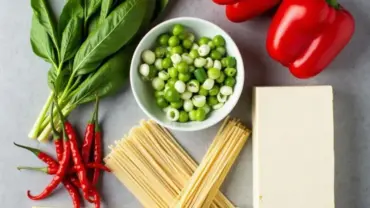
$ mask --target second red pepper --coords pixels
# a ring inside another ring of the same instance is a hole
[[[307,1],[297,0],[285,0],[280,6],[272,22],[267,39],[267,48],[268,52],[272,58],[278,61],[285,66],[287,66],[293,75],[299,78],[307,78],[315,76],[328,66],[348,43],[353,35],[355,27],[355,22],[351,14],[334,0],[311,0]]]
[[[236,3],[227,5],[226,8],[226,15],[230,21],[235,22],[242,22],[258,16],[271,9],[280,3],[281,0],[240,0]]]

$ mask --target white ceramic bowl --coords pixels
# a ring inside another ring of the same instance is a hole
[[[235,43],[227,33],[215,24],[198,18],[184,17],[171,19],[156,26],[145,35],[135,50],[131,64],[130,75],[131,86],[135,99],[142,110],[152,119],[158,123],[170,129],[184,131],[195,131],[204,129],[216,124],[227,116],[232,110],[237,103],[243,90],[244,78],[244,70],[243,61],[239,50]],[[166,114],[156,104],[154,93],[150,82],[143,81],[139,72],[139,65],[142,63],[141,58],[141,53],[147,49],[153,49],[157,39],[162,33],[170,32],[172,28],[176,24],[181,24],[185,26],[187,30],[194,33],[197,40],[202,36],[206,36],[212,38],[216,35],[220,34],[225,38],[226,44],[226,48],[228,55],[235,57],[237,61],[237,68],[236,84],[234,88],[234,93],[229,98],[223,107],[218,110],[213,110],[207,118],[206,120],[199,122],[188,122],[186,123],[172,122],[166,119]]]

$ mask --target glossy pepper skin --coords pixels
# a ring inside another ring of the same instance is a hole
[[[226,8],[226,15],[229,20],[233,22],[242,22],[250,19],[260,15],[271,9],[277,5],[282,1],[280,0],[240,0],[236,3],[227,5]]]
[[[238,2],[241,0],[213,0],[213,2],[220,5],[224,5],[233,4]]]
[[[267,40],[267,49],[270,56],[288,68],[293,75],[298,78],[309,78],[318,74],[328,66],[348,43],[353,35],[355,28],[355,21],[351,14],[334,0],[311,0],[307,1],[297,0],[285,0],[280,6],[273,20],[268,33]]]

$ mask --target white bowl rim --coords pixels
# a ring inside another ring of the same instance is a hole
[[[147,32],[145,36],[144,36],[136,47],[135,51],[132,57],[132,60],[130,66],[130,83],[133,95],[136,101],[140,108],[148,117],[156,122],[161,125],[167,128],[172,130],[183,131],[196,131],[203,130],[215,125],[228,116],[235,107],[239,100],[241,95],[244,88],[245,74],[244,69],[244,65],[242,57],[239,48],[235,42],[227,32],[217,25],[209,21],[200,18],[192,17],[177,17],[166,20],[152,28],[151,30]],[[156,118],[156,117],[145,108],[141,102],[137,93],[135,85],[133,83],[133,73],[136,73],[137,68],[133,63],[133,58],[139,56],[141,52],[139,49],[142,44],[144,44],[144,40],[152,34],[156,30],[164,25],[173,24],[177,23],[183,20],[198,21],[203,23],[208,24],[224,32],[226,36],[230,39],[235,46],[236,52],[235,50],[236,56],[240,57],[242,61],[241,65],[242,67],[239,71],[238,67],[238,74],[242,82],[240,88],[236,89],[235,90],[232,96],[236,97],[232,103],[231,102],[231,107],[225,111],[226,116],[221,116],[213,118],[212,120],[206,124],[203,122],[199,122],[194,125],[190,127],[181,127],[173,125],[169,125]]]

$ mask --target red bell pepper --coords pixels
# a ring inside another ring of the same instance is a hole
[[[279,4],[281,0],[239,0],[238,2],[234,4],[230,4],[226,6],[226,15],[229,20],[233,22],[242,22],[250,19],[260,15]]]
[[[348,43],[353,35],[355,28],[355,21],[351,14],[334,0],[284,0],[273,19],[267,38],[267,49],[270,56],[284,65],[288,67],[292,74],[298,78],[309,78],[318,74],[328,66]]]

